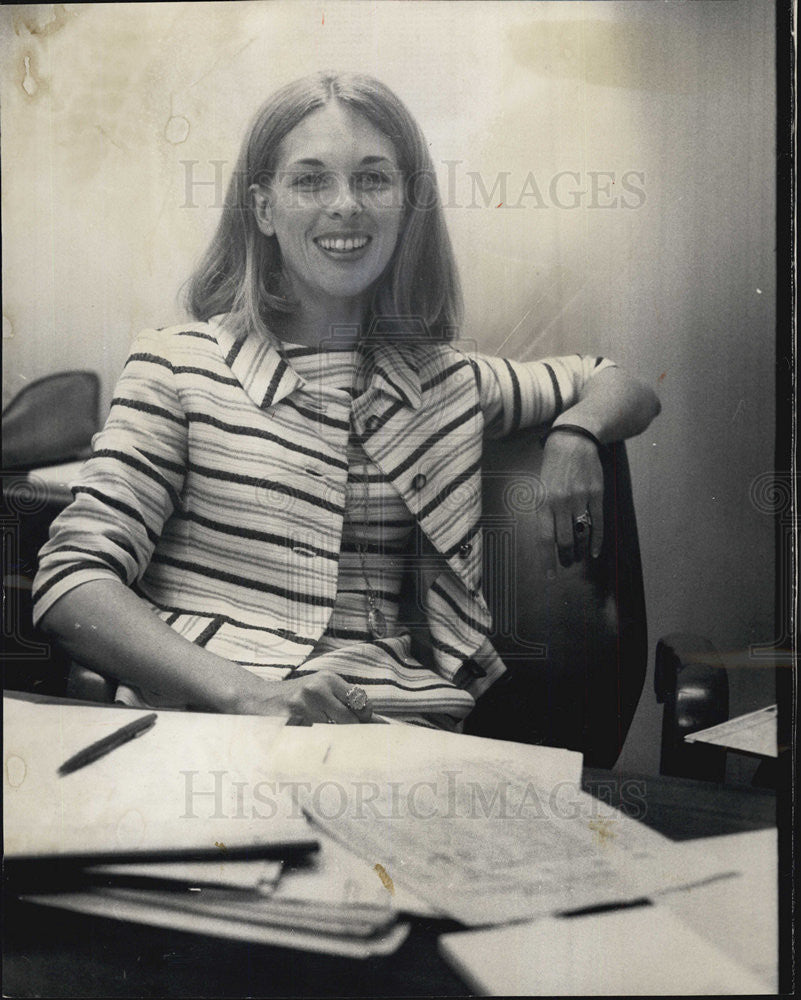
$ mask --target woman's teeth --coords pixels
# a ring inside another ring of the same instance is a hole
[[[369,237],[364,237],[346,238],[320,238],[316,241],[321,248],[331,251],[346,252],[360,249],[368,244]]]

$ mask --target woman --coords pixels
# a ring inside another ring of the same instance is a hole
[[[505,668],[488,642],[489,612],[480,591],[479,479],[482,438],[553,421],[542,469],[555,545],[568,560],[579,529],[599,554],[603,480],[596,445],[642,432],[659,409],[654,393],[602,359],[567,358],[527,364],[465,355],[448,344],[459,318],[459,291],[427,143],[406,109],[386,87],[367,76],[318,74],[286,86],[263,105],[242,148],[216,237],[190,284],[191,324],[141,334],[133,346],[104,428],[74,490],[74,503],[55,521],[34,586],[35,616],[79,661],[119,680],[118,698],[131,704],[177,705],[224,712],[282,715],[297,723],[370,721],[372,711],[454,729]],[[400,604],[407,565],[417,566],[419,620],[413,627]]]

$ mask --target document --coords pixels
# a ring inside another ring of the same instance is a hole
[[[404,887],[444,913],[470,926],[509,922],[645,897],[726,873],[726,866],[700,848],[676,850],[672,842],[581,790],[573,754],[555,750],[396,727],[331,727],[331,749],[316,786],[299,790],[299,800],[314,823],[380,870],[391,884]]]
[[[660,907],[666,907],[688,927],[746,967],[756,976],[772,987],[771,992],[778,992],[779,912],[778,837],[775,827],[703,839],[703,848],[738,873],[734,878],[713,880],[680,892],[666,894],[660,898]]]
[[[772,705],[762,709],[736,717],[718,725],[692,733],[684,737],[685,742],[709,744],[757,756],[774,758],[778,756],[777,737],[777,705]]]
[[[733,995],[773,993],[770,986],[687,927],[662,906],[648,904],[587,916],[551,918],[495,929],[445,935],[439,941],[441,953],[478,993],[491,996],[686,995]]]

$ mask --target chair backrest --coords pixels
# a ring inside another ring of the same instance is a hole
[[[602,456],[605,483],[604,542],[600,558],[557,568],[555,580],[546,579],[538,523],[544,495],[539,473],[543,454],[538,435],[529,432],[485,445],[483,480],[484,590],[495,620],[494,644],[508,668],[508,674],[488,691],[469,718],[465,730],[475,734],[582,750],[588,765],[611,767],[621,750],[643,688],[647,662],[647,634],[641,564],[628,463],[623,443],[606,447]]]
[[[11,401],[2,413],[3,461],[5,469],[30,468],[72,460],[88,455],[92,437],[99,427],[99,378],[93,371],[67,371],[40,378],[23,388]]]

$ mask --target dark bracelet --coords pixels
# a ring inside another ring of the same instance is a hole
[[[556,432],[567,432],[579,435],[584,437],[592,442],[600,452],[603,446],[597,437],[585,427],[578,425],[565,423],[551,426],[542,437],[541,441],[543,445],[552,434]]]

